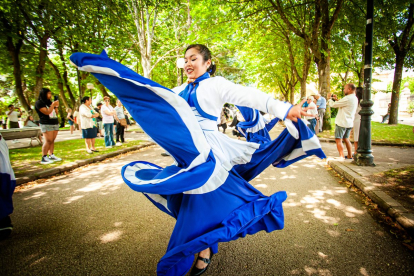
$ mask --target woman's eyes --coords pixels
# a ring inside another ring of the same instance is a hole
[[[197,58],[190,60],[194,62],[196,59],[197,61]],[[187,61],[186,59],[185,64],[189,62]]]

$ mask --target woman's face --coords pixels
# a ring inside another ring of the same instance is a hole
[[[191,79],[195,79],[201,76],[206,72],[209,67],[211,63],[211,59],[205,62],[203,59],[203,57],[196,48],[190,48],[185,54],[185,58],[184,56],[185,62],[184,69],[188,78]]]
[[[119,101],[117,101],[117,105],[118,107],[122,107],[122,103]]]
[[[91,101],[90,98],[86,100],[85,103],[86,106],[90,106],[91,105]]]
[[[50,91],[48,92],[47,93],[47,99],[51,99],[52,97],[52,92]]]
[[[29,116],[29,120],[33,121],[34,120],[33,116]]]

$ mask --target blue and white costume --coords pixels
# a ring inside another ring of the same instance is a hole
[[[262,143],[266,143],[271,141],[271,136],[270,138],[269,132],[275,125],[280,119],[276,117],[270,121],[266,121],[264,117],[260,113],[259,111],[254,109],[242,106],[237,106],[237,107],[241,113],[245,120],[244,122],[239,122],[236,127],[239,132],[245,137],[248,142]]]
[[[9,216],[13,211],[13,206],[12,197],[16,185],[16,181],[13,169],[12,169],[9,157],[9,150],[5,141],[0,134],[0,221]]]
[[[157,275],[185,275],[190,269],[194,259],[194,254],[210,247],[215,254],[218,250],[218,243],[230,241],[263,230],[269,232],[284,228],[284,219],[282,203],[286,198],[286,192],[279,192],[270,196],[264,195],[247,182],[271,164],[282,167],[312,154],[325,158],[318,140],[301,121],[289,124],[290,130],[297,140],[286,129],[276,140],[266,144],[261,144],[235,140],[231,139],[217,130],[216,122],[224,103],[232,103],[268,112],[279,118],[285,118],[292,105],[274,100],[265,93],[235,84],[221,77],[210,77],[206,74],[197,79],[194,83],[174,89],[177,93],[141,76],[124,66],[112,60],[104,52],[100,55],[77,53],[73,54],[70,59],[80,70],[91,72],[104,85],[119,98],[133,117],[148,135],[171,155],[175,161],[173,165],[163,168],[147,162],[136,161],[124,166],[122,170],[123,179],[133,190],[141,192],[160,209],[177,220],[166,253],[158,263]]]

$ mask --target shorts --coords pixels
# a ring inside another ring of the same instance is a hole
[[[350,134],[352,128],[347,128],[336,125],[335,126],[335,138],[338,139],[345,139],[349,138]]]
[[[9,121],[9,125],[10,129],[15,128],[20,128],[19,123],[20,122]]]
[[[98,121],[97,124],[98,131],[103,129],[103,122],[102,121]]]
[[[97,129],[96,127],[92,127],[94,128],[82,129],[82,138],[87,139],[92,139],[97,137]]]
[[[70,120],[68,120],[69,125],[72,126],[74,125],[74,122]]]
[[[41,132],[43,133],[51,131],[58,131],[59,129],[59,124],[50,125],[40,124]]]

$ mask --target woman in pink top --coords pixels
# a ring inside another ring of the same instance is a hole
[[[105,145],[107,148],[111,148],[116,145],[115,144],[113,133],[114,119],[114,115],[116,119],[116,112],[112,106],[110,104],[110,99],[107,95],[104,98],[104,104],[101,108],[102,119],[105,136]]]

